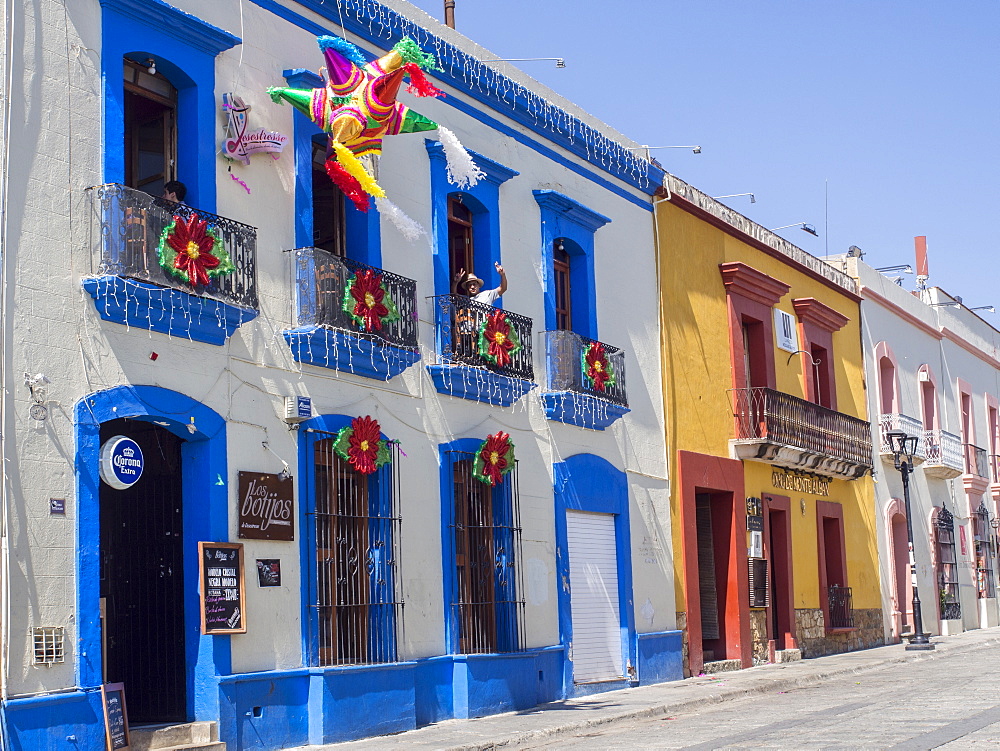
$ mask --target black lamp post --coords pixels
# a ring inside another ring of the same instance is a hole
[[[918,436],[910,436],[904,432],[890,432],[886,435],[894,457],[894,466],[901,474],[905,506],[912,591],[912,598],[914,621],[914,634],[904,649],[909,650],[934,650],[934,646],[923,631],[921,607],[918,590],[918,578],[914,552],[912,520],[909,491],[909,477],[913,470],[913,457],[916,451],[918,440]]]

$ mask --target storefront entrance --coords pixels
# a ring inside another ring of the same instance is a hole
[[[130,723],[185,722],[187,713],[183,586],[184,579],[181,464],[181,439],[165,429],[146,421],[119,419],[101,424],[100,443],[120,434],[134,440],[141,448],[145,464],[140,479],[128,489],[116,490],[102,481],[100,485],[100,588],[105,682],[125,683]]]

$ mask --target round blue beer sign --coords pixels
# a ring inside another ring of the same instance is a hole
[[[127,437],[119,435],[111,438],[103,444],[100,454],[100,475],[102,480],[110,486],[120,490],[129,488],[137,482],[141,476],[144,464],[141,449],[135,441]]]

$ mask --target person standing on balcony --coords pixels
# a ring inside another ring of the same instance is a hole
[[[476,302],[492,306],[495,302],[508,288],[508,284],[504,269],[499,263],[495,263],[495,268],[500,278],[500,285],[493,289],[483,290],[484,281],[472,272],[466,272],[464,268],[459,270],[455,278],[457,293],[466,295]]]
[[[170,201],[174,203],[183,204],[187,190],[185,184],[176,180],[168,181],[164,186],[163,199]]]

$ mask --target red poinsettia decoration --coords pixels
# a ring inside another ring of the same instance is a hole
[[[598,391],[605,391],[607,382],[612,380],[613,375],[603,343],[593,341],[586,351],[584,356],[585,372],[593,388]]]
[[[496,309],[493,313],[489,314],[480,332],[479,343],[480,354],[499,368],[505,367],[511,363],[513,352],[520,348],[520,344],[515,333],[507,320],[505,311]]]
[[[176,215],[173,231],[166,237],[166,242],[176,254],[172,266],[195,287],[206,286],[210,283],[209,272],[220,266],[221,259],[212,253],[218,240],[214,233],[208,232],[208,224],[193,213],[186,219]]]
[[[352,315],[365,330],[370,332],[381,330],[383,321],[390,313],[389,307],[384,304],[385,290],[382,285],[382,274],[370,269],[368,270],[358,270],[355,274],[355,278],[350,288],[350,293],[354,301]]]
[[[348,461],[361,473],[370,474],[376,471],[379,451],[381,444],[381,433],[379,423],[369,416],[365,416],[353,419],[351,423],[352,432],[348,439]]]
[[[514,459],[514,446],[509,435],[502,430],[495,434],[488,436],[480,448],[473,466],[473,473],[476,478],[485,483],[495,486],[503,481],[503,476],[513,469]]]

